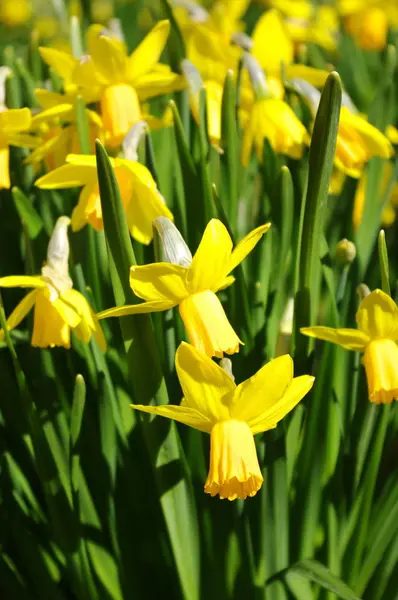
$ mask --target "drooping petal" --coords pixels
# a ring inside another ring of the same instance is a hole
[[[393,153],[393,148],[390,142],[386,136],[374,126],[369,123],[366,119],[359,115],[351,113],[345,108],[343,108],[341,117],[342,123],[347,120],[347,126],[353,127],[364,139],[369,152],[372,155],[381,156],[385,158],[390,158]]]
[[[84,296],[76,290],[72,289],[62,292],[62,299],[64,303],[68,303],[77,312],[81,319],[81,321],[74,330],[77,336],[86,343],[88,343],[93,335],[102,351],[106,352],[106,342],[96,316]]]
[[[356,351],[362,351],[368,342],[370,337],[358,329],[341,328],[337,329],[320,326],[301,328],[300,332],[305,335],[337,344],[341,345],[343,348]]]
[[[66,164],[57,168],[36,180],[35,186],[44,189],[59,189],[83,186],[92,180],[93,172],[95,172],[95,168],[87,165],[82,165]]]
[[[258,461],[253,435],[246,423],[234,420],[226,420],[215,424],[211,431],[210,465],[209,472],[205,485],[205,492],[213,496],[218,494],[221,499],[227,498],[232,501],[238,498],[243,499],[254,496],[261,487],[263,480]]]
[[[379,289],[376,289],[362,301],[357,312],[356,318],[358,326],[362,332],[372,339],[378,339],[385,338],[393,340],[398,340],[398,308],[392,298]]]
[[[211,290],[206,290],[189,296],[180,303],[179,310],[191,344],[209,356],[223,357],[223,353],[232,354],[239,351],[239,345],[241,342],[228,320],[221,303],[215,294]]]
[[[60,296],[51,302],[52,305],[69,327],[74,328],[78,326],[81,322],[81,318],[73,306],[63,300],[62,296]]]
[[[131,405],[134,409],[151,414],[162,416],[177,421],[194,428],[200,431],[209,433],[213,424],[203,415],[196,410],[192,408],[184,406],[176,406],[174,405],[162,406]]]
[[[24,319],[34,305],[35,303],[37,291],[33,290],[25,296],[11,313],[7,320],[7,329],[10,331],[18,326],[20,322]],[[3,340],[4,336],[4,331],[0,329],[0,340]]]
[[[68,324],[48,298],[48,294],[45,290],[37,292],[34,314],[34,320],[32,340],[31,339],[32,346],[42,348],[59,346],[61,347],[70,348],[70,328]]]
[[[394,341],[386,339],[372,341],[367,345],[364,356],[364,364],[366,371],[369,395],[370,401],[376,403],[390,403],[394,400],[398,400],[398,346]]]
[[[173,308],[174,304],[169,302],[168,303],[159,301],[153,301],[149,302],[144,302],[140,304],[122,306],[120,307],[116,307],[105,310],[99,313],[97,313],[97,317],[99,320],[104,318],[125,316],[128,315],[146,313],[155,312],[159,312]]]
[[[176,351],[176,368],[185,399],[184,405],[193,409],[204,415],[212,425],[217,422],[230,418],[228,406],[236,386],[233,381],[222,368],[199,350],[189,344],[182,343]]]
[[[272,223],[268,223],[258,227],[252,231],[241,240],[233,250],[231,256],[229,265],[228,272],[230,272],[245,259],[247,255],[251,252],[260,240],[264,233],[268,230]]]
[[[18,276],[7,276],[0,279],[0,287],[13,288],[13,287],[30,288],[47,288],[46,283],[42,280],[40,276],[29,276],[21,275],[23,276],[16,275]]]
[[[206,290],[214,290],[223,282],[229,271],[229,267],[232,248],[232,240],[226,228],[220,220],[216,219],[212,219],[208,224],[203,235],[202,239],[196,252],[193,257],[192,264],[187,277],[187,281],[190,291],[194,293]]]
[[[243,382],[237,387],[231,407],[231,417],[240,420],[248,422],[256,418],[261,414],[271,409],[281,398],[293,380],[293,360],[288,354],[274,359],[263,366],[255,375]]]
[[[122,188],[124,183],[130,185],[131,191],[129,200],[126,204],[126,218],[130,232],[133,238],[141,243],[148,244],[153,240],[153,230],[152,223],[157,217],[164,216],[174,221],[174,217],[164,202],[157,189],[156,183],[148,169],[143,165],[136,162],[128,161],[123,161],[123,168],[120,169],[120,175],[118,179]]]
[[[151,71],[159,60],[162,53],[168,37],[170,29],[170,24],[168,20],[161,20],[155,26],[147,35],[137,48],[136,48],[128,59],[128,77],[133,86],[141,76]]]
[[[169,302],[175,305],[184,299],[188,294],[185,282],[187,268],[182,266],[168,263],[155,263],[147,265],[130,267],[130,285],[135,294],[140,298],[149,301]]]
[[[282,398],[266,411],[248,423],[253,435],[274,428],[281,419],[292,410],[305,395],[309,392],[313,385],[315,378],[307,375],[305,375],[294,378]]]

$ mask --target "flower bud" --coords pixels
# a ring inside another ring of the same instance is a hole
[[[352,114],[358,114],[358,110],[354,104],[351,98],[345,90],[343,90],[342,95],[342,106],[346,107]]]
[[[356,256],[356,248],[354,243],[346,239],[342,239],[336,246],[335,257],[336,262],[342,266],[349,265],[355,260]]]
[[[157,238],[159,242],[158,247],[160,256],[158,258],[159,261],[189,267],[192,262],[192,255],[186,243],[181,234],[171,220],[166,217],[161,216],[154,219],[153,223],[155,238]]]
[[[131,127],[125,136],[122,143],[122,152],[125,159],[132,161],[138,161],[138,155],[137,151],[141,139],[148,127],[147,123],[143,120],[139,120]]]
[[[0,112],[2,112],[7,109],[5,102],[6,98],[6,80],[12,73],[11,69],[9,67],[3,66],[4,67],[0,67]]]
[[[321,94],[318,89],[317,89],[305,80],[298,78],[293,78],[290,82],[293,87],[300,95],[306,99],[310,107],[313,116],[315,116],[319,105]]]
[[[250,54],[246,52],[243,56],[243,65],[248,71],[251,80],[252,86],[256,95],[257,99],[269,98],[270,93],[265,74],[258,61],[255,57]]]
[[[68,233],[68,227],[71,221],[69,217],[63,216],[58,218],[56,223],[48,245],[47,256],[47,266],[62,275],[68,275],[69,246]]]
[[[251,37],[246,34],[243,32],[235,32],[231,37],[231,42],[244,50],[249,52],[252,50],[254,43]]]
[[[229,358],[223,357],[220,361],[219,365],[227,374],[234,382],[235,379],[232,369],[232,362]]]
[[[175,7],[181,7],[186,9],[190,18],[192,22],[197,23],[202,23],[206,22],[209,18],[209,13],[201,6],[191,0],[173,0],[172,4]]]
[[[363,283],[358,286],[356,291],[360,299],[360,302],[366,298],[371,293],[369,287],[365,284]]]
[[[183,59],[180,64],[180,67],[188,86],[190,106],[194,117],[198,124],[200,121],[200,91],[205,87],[199,71],[189,59]]]

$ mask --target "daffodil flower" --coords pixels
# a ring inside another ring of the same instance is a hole
[[[137,297],[144,299],[144,303],[108,309],[99,314],[98,318],[114,317],[142,313],[156,312],[170,309],[178,305],[180,314],[188,334],[190,342],[207,355],[222,357],[224,352],[231,354],[239,351],[240,340],[228,321],[221,303],[215,293],[233,283],[234,279],[230,274],[233,270],[252,250],[269,227],[269,223],[261,226],[251,232],[232,250],[232,241],[225,226],[218,219],[212,219],[207,226],[198,248],[192,260],[185,252],[184,260],[178,259],[178,264],[163,262],[140,266],[132,266],[130,270],[130,285]]]
[[[171,71],[169,67],[158,62],[164,48],[169,32],[170,26],[168,20],[159,22],[129,57],[122,43],[102,34],[91,37],[89,41],[89,50],[90,54],[80,65],[74,73],[74,83],[82,90],[90,89],[97,90],[96,100],[100,101],[102,121],[108,134],[107,144],[111,147],[117,147],[122,141],[127,132],[135,122],[141,120],[142,116],[140,101],[179,89],[184,85],[183,79]]]
[[[285,355],[268,362],[253,376],[237,386],[228,373],[200,351],[186,343],[182,343],[176,353],[176,368],[184,396],[180,405],[158,406],[131,405],[134,409],[172,419],[206,433],[210,433],[210,467],[204,491],[212,496],[219,495],[221,499],[235,500],[254,496],[262,486],[263,480],[258,461],[254,439],[254,435],[275,428],[277,424],[309,391],[313,385],[314,378],[310,376],[293,377],[293,361],[289,355]]]
[[[375,2],[371,3],[367,0],[361,1],[361,0],[354,5],[356,5],[353,10],[348,7],[348,12],[343,17],[344,29],[351,34],[357,43],[362,49],[367,50],[379,51],[384,49],[386,45],[389,25],[388,10],[388,2]],[[343,13],[348,4],[343,0],[342,5]]]
[[[131,235],[138,241],[144,244],[149,244],[153,237],[152,222],[157,216],[165,216],[171,219],[173,218],[157,188],[155,181],[147,168],[135,161],[122,158],[110,159],[118,182],[129,228]],[[77,231],[89,223],[97,230],[103,230],[103,224],[95,155],[70,154],[66,159],[67,163],[36,180],[35,185],[42,189],[62,189],[76,187],[82,187],[78,203],[72,213],[72,230]]]
[[[76,336],[86,344],[93,336],[102,350],[106,350],[106,343],[102,332],[95,315],[84,296],[77,291],[73,289],[73,284],[68,274],[68,268],[69,246],[67,232],[70,219],[66,217],[60,217],[56,224],[48,246],[47,261],[43,267],[40,275],[34,276],[7,276],[0,279],[0,287],[8,288],[12,287],[33,288],[22,300],[7,319],[7,328],[11,330],[17,327],[34,306],[34,318],[33,333],[31,342],[33,346],[42,348],[60,346],[70,349],[70,334],[71,328]],[[4,332],[0,330],[0,339],[4,338]]]
[[[11,185],[10,181],[9,162],[9,145],[26,147],[30,148],[35,146],[37,142],[34,137],[26,133],[29,129],[31,125],[31,114],[28,108],[4,110],[0,112],[0,188],[4,188],[9,189]]]
[[[245,53],[244,59],[251,78],[256,97],[245,124],[242,144],[241,159],[244,166],[248,165],[253,145],[255,147],[259,161],[262,163],[264,139],[267,138],[276,153],[285,154],[294,158],[298,158],[302,156],[304,144],[308,145],[310,140],[308,132],[288,104],[281,99],[273,96],[264,73],[254,56]]]
[[[300,332],[306,335],[338,344],[346,349],[364,352],[364,357],[363,361],[366,371],[370,401],[376,403],[390,403],[398,398],[398,308],[394,301],[381,290],[377,289],[362,300],[359,306],[356,318],[358,329],[335,329],[321,326],[302,328]]]

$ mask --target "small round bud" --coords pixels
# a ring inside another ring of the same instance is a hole
[[[221,359],[219,364],[220,366],[234,382],[235,379],[232,369],[232,362],[228,357],[227,359],[226,357]]]
[[[366,284],[362,283],[357,288],[357,290],[356,290],[361,302],[371,293],[369,288]]]
[[[336,246],[335,259],[337,263],[343,266],[351,264],[355,260],[356,256],[356,248],[354,243],[346,239],[342,239]]]

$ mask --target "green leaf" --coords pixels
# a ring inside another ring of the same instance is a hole
[[[342,92],[342,86],[338,73],[330,73],[323,89],[314,125],[309,155],[308,185],[304,201],[304,213],[299,262],[299,284],[295,304],[295,327],[297,332],[300,327],[311,325],[315,323],[318,308],[320,284],[320,261],[322,236],[329,185],[333,165],[339,120]],[[305,356],[310,346],[309,338],[298,335],[296,340],[297,346],[297,352]]]
[[[386,243],[384,230],[381,230],[379,234],[378,241],[378,248],[380,268],[382,285],[382,290],[391,297],[391,292],[389,280],[389,265],[387,248]]]
[[[31,200],[25,196],[25,195],[18,187],[12,187],[12,196],[18,213],[22,223],[23,224],[30,239],[36,239],[43,228],[43,222],[40,216],[35,209]]]
[[[306,559],[298,562],[273,576],[267,581],[267,585],[273,581],[278,579],[289,578],[290,575],[294,575],[318,584],[323,588],[334,593],[343,600],[362,600],[340,579],[331,573],[329,569],[317,561]]]
[[[223,151],[220,162],[221,164],[221,174],[222,180],[221,193],[224,209],[227,213],[232,230],[236,234],[236,225],[238,205],[239,175],[239,151],[236,108],[236,93],[233,75],[232,71],[228,71],[224,84],[222,100],[221,119],[221,147]]]

